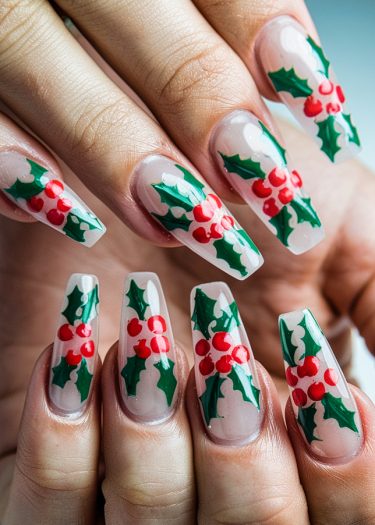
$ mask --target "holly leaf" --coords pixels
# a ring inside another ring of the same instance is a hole
[[[81,402],[87,399],[90,389],[91,382],[94,375],[88,371],[87,362],[84,357],[81,361],[80,367],[77,373],[77,377],[76,386],[80,394],[81,398]]]
[[[281,145],[275,137],[261,121],[258,121],[263,131],[263,134],[266,135],[269,140],[273,143],[277,150],[285,166],[286,164],[286,151]]]
[[[245,159],[241,159],[238,154],[231,156],[227,156],[220,152],[218,154],[222,157],[226,170],[229,172],[238,174],[241,178],[246,180],[253,179],[266,179],[266,174],[261,168],[261,163],[254,161],[250,158]]]
[[[268,75],[276,91],[278,92],[282,91],[290,93],[294,98],[305,98],[312,94],[313,90],[309,86],[307,80],[299,77],[295,72],[294,68],[287,70],[284,68],[282,68],[277,71],[268,73]]]
[[[357,129],[353,124],[351,120],[351,115],[349,114],[342,114],[342,118],[343,118],[347,125],[347,128],[346,133],[349,137],[349,141],[354,143],[358,146],[360,146],[361,145]]]
[[[66,318],[70,325],[73,325],[76,320],[81,318],[82,313],[81,309],[84,303],[83,300],[83,294],[76,285],[70,294],[67,295],[68,303],[67,307],[63,310],[62,315]]]
[[[157,363],[154,364],[154,367],[158,370],[160,374],[160,378],[157,384],[158,388],[164,391],[167,401],[168,406],[171,406],[175,390],[177,385],[177,381],[173,371],[175,364],[174,362],[167,358],[168,359],[162,359]]]
[[[323,51],[321,47],[309,36],[308,35],[307,41],[312,49],[316,59],[319,65],[318,66],[318,71],[328,78],[330,62],[328,60],[325,56]]]
[[[145,359],[140,358],[139,356],[135,355],[127,359],[126,365],[122,368],[121,374],[124,379],[128,396],[136,396],[137,385],[140,380],[140,374],[146,367],[145,363]]]
[[[243,400],[247,402],[252,403],[259,411],[260,407],[259,399],[260,395],[260,390],[254,386],[252,376],[246,374],[244,368],[238,364],[233,364],[231,372],[227,375],[232,381],[233,386],[233,390],[237,390],[241,392]]]
[[[193,188],[194,192],[197,197],[199,202],[200,202],[206,199],[206,196],[204,191],[205,185],[201,182],[195,177],[185,168],[184,167],[177,164],[174,165],[184,174],[184,180],[190,184]]]
[[[284,319],[280,319],[279,326],[280,336],[282,347],[283,356],[284,360],[288,363],[288,365],[292,367],[297,366],[297,364],[295,361],[295,354],[298,347],[292,343],[292,337],[293,331],[289,330]]]
[[[206,340],[210,339],[209,327],[212,322],[216,319],[214,312],[216,301],[207,296],[200,288],[197,288],[195,293],[194,304],[194,308],[191,320],[193,321],[193,330],[199,330],[205,338]]]
[[[289,204],[292,209],[296,212],[297,218],[298,223],[306,222],[310,223],[312,227],[320,227],[321,225],[320,219],[311,204],[311,198],[304,198],[299,196],[295,196],[295,197]]]
[[[82,307],[81,319],[83,323],[86,323],[93,319],[97,317],[98,313],[97,305],[99,304],[98,285],[95,286],[91,291],[87,293],[86,301]]]
[[[192,221],[188,219],[186,215],[184,214],[179,217],[175,217],[171,211],[172,210],[168,210],[168,212],[164,215],[160,215],[152,212],[152,216],[156,218],[162,225],[165,228],[169,231],[172,231],[176,229],[181,229],[185,231],[188,231],[192,222]]]
[[[216,251],[216,255],[218,259],[222,259],[226,261],[231,268],[238,271],[241,276],[247,276],[248,272],[247,268],[242,264],[241,259],[241,254],[235,251],[232,243],[228,241],[225,233],[222,238],[217,240],[213,242],[213,246],[215,247]]]
[[[287,206],[283,206],[279,213],[272,217],[269,221],[275,228],[277,237],[285,246],[289,246],[288,241],[290,235],[293,231],[293,229],[290,225],[289,222],[292,217],[289,211]]]
[[[52,380],[52,384],[56,385],[62,388],[64,388],[65,385],[70,379],[71,372],[77,368],[77,365],[71,365],[67,362],[65,357],[61,357],[60,363],[52,368],[53,379]]]
[[[305,331],[304,336],[301,338],[305,345],[305,351],[300,359],[302,359],[308,356],[316,356],[319,351],[321,350],[321,346],[318,342],[322,334],[320,328],[315,319],[309,310],[303,317],[303,318],[299,324]]]
[[[299,407],[297,420],[302,429],[307,440],[310,445],[313,440],[322,441],[314,435],[314,431],[317,426],[315,422],[315,415],[317,411],[316,407],[316,403],[313,404],[306,408]]]
[[[229,306],[229,313],[222,309],[222,314],[220,318],[218,318],[212,328],[212,332],[223,332],[221,331],[230,332],[235,327],[240,325],[241,323],[239,318],[239,314],[237,305],[234,300]]]
[[[137,286],[136,282],[132,279],[131,279],[128,292],[125,295],[129,298],[128,306],[134,309],[138,316],[139,320],[145,320],[145,313],[149,305],[144,298],[145,290]]]
[[[189,196],[181,193],[178,188],[177,185],[173,186],[169,186],[161,182],[161,183],[152,185],[154,189],[158,192],[162,203],[166,203],[169,208],[174,207],[180,207],[184,209],[189,212],[195,207],[191,200]]]
[[[260,255],[260,253],[257,247],[249,236],[246,231],[242,229],[238,229],[236,232],[238,235],[238,242],[243,246],[249,248],[257,254]]]
[[[340,427],[343,428],[345,427],[350,429],[353,431],[358,433],[359,431],[354,420],[355,415],[355,411],[351,411],[346,408],[341,398],[336,397],[331,394],[327,392],[322,399],[322,404],[324,407],[324,412],[323,419],[335,419]]]
[[[85,242],[85,235],[88,230],[94,230],[98,229],[102,231],[105,228],[96,216],[89,212],[86,212],[78,208],[74,208],[68,213],[65,224],[63,228],[64,233],[69,237],[81,243]],[[82,226],[86,226],[86,228],[82,228]]]
[[[203,394],[199,397],[203,411],[205,421],[208,426],[212,418],[222,417],[218,415],[217,407],[218,399],[225,398],[221,391],[221,385],[227,379],[220,377],[220,373],[216,372],[213,376],[208,377],[205,382],[206,386],[206,389]]]
[[[331,115],[326,119],[316,123],[319,129],[317,136],[322,140],[322,144],[320,149],[333,161],[336,154],[340,149],[337,142],[340,133],[335,130],[335,124],[336,118]]]
[[[16,181],[10,188],[4,190],[16,200],[22,198],[27,200],[43,191],[46,185],[40,181],[42,177],[48,170],[30,159],[26,159],[30,166],[30,174],[34,176],[34,180],[31,182],[23,182],[18,179]]]

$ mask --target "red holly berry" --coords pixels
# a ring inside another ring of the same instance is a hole
[[[160,335],[153,337],[150,342],[150,344],[151,348],[154,353],[164,353],[169,351],[170,349],[170,344],[169,339],[165,336]]]
[[[221,331],[223,332],[216,332],[212,340],[212,344],[214,348],[220,351],[228,351],[232,345],[233,341],[231,335],[227,332]]]
[[[192,232],[193,239],[194,238],[197,242],[205,244],[209,242],[210,240],[210,235],[208,235],[206,231],[203,227],[200,227],[196,229]]]
[[[291,180],[292,184],[296,187],[302,187],[303,183],[302,182],[301,176],[299,174],[296,170],[293,170],[291,176]]]
[[[221,225],[225,230],[229,230],[234,227],[235,222],[233,217],[229,215],[225,215],[221,220]]]
[[[218,372],[223,373],[229,373],[231,370],[233,361],[231,356],[229,355],[223,355],[216,363],[216,368]]]
[[[151,354],[151,349],[147,346],[146,341],[146,339],[140,339],[137,344],[133,346],[133,348],[137,356],[143,359],[147,359]]]
[[[246,363],[250,358],[250,354],[248,349],[243,345],[237,345],[233,350],[231,354],[233,359],[238,363],[241,364]]]
[[[73,337],[73,333],[72,329],[70,325],[66,323],[61,326],[58,331],[58,338],[63,341],[67,341],[72,339]]]
[[[211,205],[214,210],[216,209],[220,209],[223,205],[222,201],[221,200],[217,195],[213,194],[208,194],[207,196],[207,200]]]
[[[266,186],[265,187],[265,183],[262,179],[258,179],[253,182],[252,186],[252,190],[254,194],[258,197],[262,198],[266,198],[272,194],[272,189]]]
[[[54,199],[55,198],[62,193],[64,189],[64,185],[63,184],[60,180],[55,179],[48,182],[44,190],[46,195],[50,198]]]
[[[294,196],[293,190],[287,187],[286,187],[282,189],[281,189],[278,194],[278,197],[281,203],[285,205],[289,203],[293,198]]]
[[[47,218],[50,223],[55,225],[58,226],[62,224],[64,220],[64,214],[60,212],[56,209],[50,209],[47,214]]]
[[[263,212],[267,215],[271,217],[273,217],[278,214],[280,210],[276,204],[276,202],[274,198],[270,198],[265,201],[263,207]]]
[[[297,385],[298,381],[298,377],[295,375],[294,375],[292,367],[288,366],[288,367],[285,372],[286,376],[286,380],[288,385],[293,387]]]
[[[79,354],[74,354],[74,352],[73,350],[69,350],[66,355],[65,357],[67,364],[71,366],[75,366],[77,365],[81,362],[82,358],[83,357]]]
[[[320,362],[318,358],[314,356],[308,356],[306,357],[305,357],[303,366],[304,370],[304,375],[309,377],[313,377],[314,376],[318,373],[320,365]]]
[[[95,349],[95,345],[93,341],[91,340],[81,345],[80,350],[82,355],[85,357],[89,358],[93,356],[94,354]]]
[[[194,217],[197,222],[207,222],[211,220],[213,218],[214,214],[214,209],[211,203],[206,200],[202,202],[194,207],[193,212]]]
[[[44,203],[43,199],[39,197],[35,196],[34,196],[27,200],[27,204],[30,209],[35,212],[38,212],[42,210]]]
[[[328,95],[332,93],[334,89],[334,85],[330,80],[326,79],[324,79],[319,86],[319,88],[318,89],[320,94],[324,95]]]
[[[57,209],[63,212],[65,212],[69,211],[72,207],[72,202],[67,198],[60,198],[57,202]]]
[[[327,113],[331,114],[335,114],[339,112],[341,109],[341,108],[340,104],[336,103],[333,103],[331,102],[326,105],[326,109]]]
[[[297,388],[292,391],[292,397],[294,402],[296,406],[304,406],[307,402],[307,396],[305,392],[301,389],[299,388]]]
[[[210,229],[210,234],[211,238],[218,239],[222,238],[224,230],[222,225],[217,223],[212,223]]]
[[[276,167],[269,173],[268,178],[268,179],[272,186],[277,187],[278,187],[284,183],[286,183],[285,182],[287,178],[287,174],[284,170],[277,167]]]
[[[140,323],[138,318],[133,318],[127,322],[127,330],[128,334],[132,337],[135,337],[139,335],[142,330],[142,324]]]
[[[161,334],[165,332],[167,328],[166,323],[166,322],[163,316],[159,315],[155,315],[151,317],[147,320],[147,325],[150,331],[156,334]]]
[[[325,394],[325,387],[323,383],[321,382],[317,382],[319,383],[314,383],[308,387],[308,395],[312,400],[317,401],[321,400]]]
[[[92,329],[91,325],[84,323],[82,323],[78,325],[76,329],[76,333],[78,336],[83,338],[90,337],[91,333],[92,333]]]
[[[200,373],[204,376],[209,375],[214,369],[214,364],[212,359],[210,355],[207,355],[206,357],[199,362],[199,369]]]
[[[302,378],[306,376],[306,373],[304,365],[298,365],[297,368],[297,374],[299,378]]]
[[[327,384],[331,386],[335,386],[337,384],[338,380],[338,375],[336,371],[334,369],[330,368],[326,370],[324,374],[324,379]]]
[[[200,356],[204,356],[208,353],[210,349],[210,345],[208,341],[204,339],[202,339],[198,341],[195,346],[195,350],[196,354]]]
[[[345,96],[341,86],[339,85],[336,86],[336,91],[338,98],[341,103],[344,103],[345,101]]]
[[[312,117],[316,116],[322,112],[323,106],[320,100],[317,99],[311,95],[310,96],[306,98],[304,105],[304,114],[308,117]]]

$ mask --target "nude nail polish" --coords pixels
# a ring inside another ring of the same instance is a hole
[[[53,348],[49,384],[49,395],[52,406],[58,413],[71,414],[82,412],[89,399],[93,376],[95,372],[97,357],[99,300],[97,279],[94,275],[78,274],[73,274],[68,281]]]
[[[256,116],[246,110],[237,110],[224,118],[216,128],[211,146],[212,151],[224,176],[267,227],[292,253],[301,254],[316,246],[324,237],[324,232],[319,218],[309,198],[303,191],[303,182],[299,173],[289,167],[285,150],[278,140]]]
[[[306,309],[283,314],[279,318],[279,327],[287,381],[293,408],[301,433],[312,452],[319,457],[332,460],[342,460],[354,456],[359,450],[362,444],[362,427],[358,409],[346,381],[329,344],[310,310]]]
[[[156,274],[149,272],[135,272],[128,275],[125,285],[122,313],[118,355],[119,381],[123,402],[127,410],[135,420],[151,423],[156,423],[167,419],[174,410],[178,395],[178,374],[174,341],[168,311],[160,282]]]
[[[191,293],[192,332],[195,362],[195,375],[196,387],[203,420],[210,438],[217,443],[227,445],[241,445],[256,439],[260,431],[263,415],[261,394],[252,351],[236,304],[228,286],[220,281],[196,286]]]
[[[270,82],[282,101],[317,142],[320,148],[332,162],[342,161],[357,155],[360,150],[360,141],[357,130],[345,105],[345,97],[343,89],[338,83],[330,63],[319,44],[310,36],[306,32],[302,25],[289,16],[282,16],[273,19],[264,26],[259,35],[256,44],[256,55]]]
[[[211,189],[188,170],[169,158],[157,155],[146,158],[137,169],[136,188],[137,194],[143,205],[156,221],[177,239],[199,255],[228,274],[240,280],[247,278],[262,265],[263,259],[253,242],[224,205],[221,200]]]
[[[66,183],[55,177],[53,173],[35,161],[16,151],[0,151],[0,190],[18,206],[43,223],[76,241],[88,247],[93,246],[105,232],[106,228],[103,224],[74,192],[68,187]]]

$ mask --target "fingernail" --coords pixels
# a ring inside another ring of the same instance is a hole
[[[305,252],[313,247],[323,239],[324,233],[320,220],[308,197],[302,190],[302,178],[296,170],[290,171],[287,164],[286,151],[261,121],[248,111],[238,110],[224,118],[215,131],[213,138],[212,148],[221,169],[226,178],[263,222],[292,253],[299,254]]]
[[[49,393],[51,402],[56,411],[65,414],[72,414],[83,411],[89,399],[97,358],[99,298],[98,293],[98,281],[95,275],[77,274],[72,274],[68,282],[52,353]]]
[[[227,285],[221,282],[215,282],[196,286],[191,292],[192,329],[195,361],[195,381],[203,420],[208,433],[212,440],[220,444],[240,445],[255,439],[259,435],[262,419],[261,394],[252,351],[237,306]]]
[[[105,232],[106,228],[103,224],[73,191],[68,187],[66,183],[55,177],[53,173],[33,160],[15,151],[0,151],[0,188],[6,196],[18,206],[43,223],[82,244],[88,247],[93,246]]]
[[[126,281],[123,304],[118,356],[119,360],[120,388],[125,407],[134,419],[149,423],[158,422],[168,418],[173,411],[177,400],[177,387],[178,377],[175,346],[168,311],[160,282],[156,274],[148,272],[130,273]]]
[[[138,196],[145,208],[159,223],[177,239],[203,258],[235,278],[242,280],[248,277],[262,265],[263,259],[254,243],[223,204],[219,197],[205,184],[190,173],[187,169],[168,158],[161,156],[152,156],[145,159],[139,166],[136,181],[136,188]]]
[[[293,18],[286,16],[281,16],[270,21],[262,30],[257,41],[257,55],[263,68],[275,90],[284,104],[288,107],[301,124],[317,141],[322,151],[334,162],[340,161],[355,156],[360,150],[360,142],[356,127],[352,123],[351,117],[344,105],[345,97],[342,87],[338,84],[330,63],[320,46],[308,35],[303,27]]]
[[[322,458],[337,459],[342,459],[350,457],[356,454],[362,445],[362,427],[357,407],[340,368],[329,344],[310,310],[305,309],[284,314],[279,317],[279,325],[287,382],[289,386],[292,404],[301,433],[314,454]]]

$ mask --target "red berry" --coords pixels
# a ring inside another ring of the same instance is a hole
[[[229,215],[226,215],[222,217],[221,221],[221,225],[225,230],[229,230],[234,227],[235,222],[233,217]]]
[[[196,354],[200,356],[204,356],[208,353],[210,349],[210,345],[208,341],[204,339],[202,339],[198,341],[195,346],[195,350]]]
[[[303,183],[302,182],[301,176],[299,174],[296,170],[293,170],[291,176],[291,180],[292,184],[296,187],[302,187]]]
[[[223,236],[223,234],[224,230],[222,225],[217,223],[212,223],[210,229],[210,234],[211,238],[217,239],[221,239]]]
[[[159,315],[154,315],[148,319],[147,324],[150,331],[156,334],[161,334],[165,332],[167,328],[166,323],[166,322],[163,316]]]
[[[60,180],[55,179],[48,182],[44,190],[46,194],[49,198],[55,198],[62,193],[64,189],[64,185],[63,184]]]
[[[33,211],[38,212],[42,210],[44,203],[43,199],[39,197],[35,196],[34,196],[27,200],[27,204],[29,208]]]
[[[211,203],[206,200],[199,204],[194,207],[193,212],[194,217],[197,222],[207,222],[211,220],[213,218],[214,214],[214,210],[211,204]]]
[[[69,350],[66,355],[65,357],[66,361],[70,366],[74,366],[78,365],[81,361],[82,360],[82,356],[79,354],[74,354],[73,350]]]
[[[297,385],[298,381],[298,377],[293,374],[293,371],[292,367],[289,366],[286,370],[285,375],[286,373],[286,380],[288,385],[293,387]]]
[[[294,400],[295,405],[300,406],[304,406],[307,402],[307,396],[305,392],[302,389],[298,388],[297,388],[292,391],[293,402]]]
[[[214,369],[214,364],[212,359],[210,355],[207,355],[206,357],[199,362],[199,369],[200,373],[204,376],[209,375]]]
[[[93,356],[94,354],[95,349],[95,345],[93,341],[91,340],[81,345],[80,351],[83,356],[89,358]]]
[[[336,371],[334,369],[330,368],[326,370],[324,374],[324,379],[327,384],[331,386],[335,386],[337,384],[338,380],[338,375]]]
[[[339,112],[341,109],[341,108],[340,104],[336,103],[333,103],[331,102],[326,105],[326,109],[327,113],[331,114],[335,114]]]
[[[250,358],[250,354],[248,349],[243,345],[237,345],[233,350],[231,354],[233,359],[238,363],[241,364],[246,363]]]
[[[306,98],[304,105],[304,112],[307,117],[312,117],[316,116],[322,112],[323,106],[320,100],[316,99],[311,94],[310,96]]]
[[[229,355],[223,355],[216,363],[216,368],[218,372],[223,373],[228,373],[231,371],[232,367],[232,362],[233,364],[232,357]]]
[[[293,199],[294,195],[293,190],[287,187],[285,187],[279,191],[278,197],[281,203],[285,205],[287,204]]]
[[[216,209],[220,209],[223,205],[222,201],[221,200],[217,195],[213,194],[208,194],[207,196],[207,200],[211,205],[214,210]]]
[[[212,344],[214,348],[220,351],[228,351],[232,345],[233,341],[231,335],[227,332],[217,332],[214,336],[212,340]]]
[[[128,334],[132,337],[135,337],[139,335],[142,330],[142,324],[140,323],[138,318],[133,318],[127,322],[127,330]]]
[[[323,383],[321,382],[317,382],[319,383],[313,383],[308,389],[308,394],[311,400],[318,401],[322,399],[326,392],[325,391],[325,387]]]
[[[73,337],[73,332],[70,325],[68,324],[64,324],[59,328],[58,332],[58,336],[60,340],[65,341],[71,340]]]
[[[147,359],[151,354],[151,349],[147,346],[146,341],[146,339],[140,339],[137,344],[133,346],[133,348],[137,356],[143,359]]]
[[[278,187],[284,183],[287,179],[287,173],[282,169],[276,167],[269,173],[268,178],[268,179],[272,186],[277,187]]]
[[[76,329],[76,333],[78,336],[83,338],[90,337],[91,333],[92,333],[92,329],[91,325],[84,323],[80,323]]]
[[[273,217],[278,214],[280,210],[276,204],[276,202],[274,198],[270,198],[265,201],[263,207],[263,212],[267,215],[271,217]]]
[[[47,218],[50,223],[55,225],[58,226],[62,224],[64,220],[64,214],[60,212],[56,209],[50,209],[47,214]]]
[[[169,340],[166,336],[158,335],[151,339],[150,345],[153,352],[156,353],[164,353],[169,351],[170,349],[170,344]]]
[[[263,180],[261,179],[256,179],[252,185],[252,190],[254,194],[258,197],[262,198],[266,198],[272,194],[272,189],[266,186],[265,185]]]
[[[197,242],[205,244],[209,242],[210,241],[210,237],[207,233],[205,229],[202,227],[200,227],[196,229],[192,232],[193,239],[194,238]]]
[[[324,79],[321,84],[320,84],[318,89],[320,94],[324,95],[328,95],[332,93],[334,89],[334,85],[330,80],[326,79]]]
[[[320,362],[318,358],[314,356],[307,356],[304,360],[304,375],[309,377],[313,377],[314,376],[318,373],[320,365]]]
[[[72,207],[72,202],[67,198],[60,198],[57,202],[57,209],[63,212],[65,212],[69,211]]]
[[[336,91],[338,98],[341,103],[344,103],[345,101],[345,96],[341,86],[339,85],[336,86]]]
[[[302,378],[306,376],[306,373],[304,365],[298,365],[297,368],[297,373],[298,377]]]

